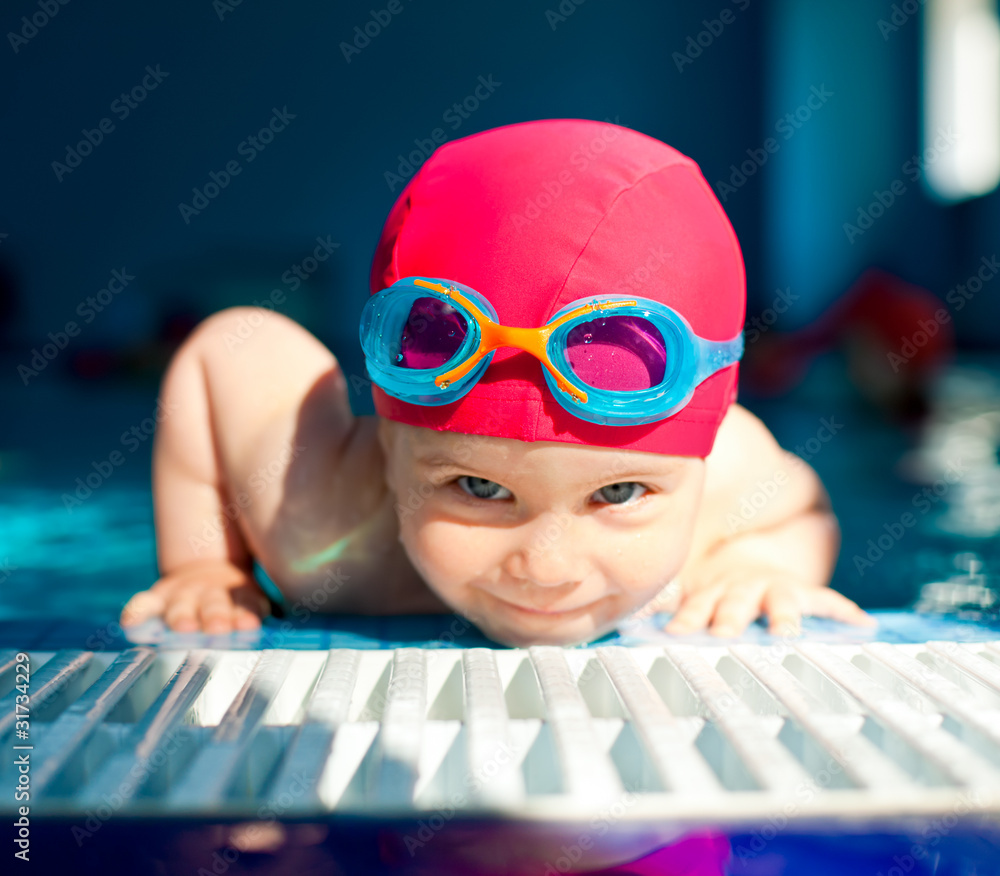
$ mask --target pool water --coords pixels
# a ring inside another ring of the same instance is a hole
[[[53,376],[51,381],[0,386],[0,401],[6,414],[0,446],[0,629],[37,630],[42,623],[67,646],[80,632],[112,629],[122,606],[133,593],[156,580],[150,473],[155,386],[64,385]],[[918,498],[926,486],[899,478],[900,462],[912,455],[913,439],[856,403],[835,381],[815,379],[810,395],[778,403],[755,402],[754,407],[785,447],[799,451],[819,473],[829,491],[842,528],[843,544],[833,585],[867,609],[905,609],[916,604],[926,583],[964,580],[988,593],[1000,558],[1000,541],[992,537],[1000,528],[1000,488],[977,482],[980,527],[974,534],[944,530],[940,522],[954,516],[955,500],[974,491],[962,482],[931,503]],[[436,640],[435,628],[449,629],[455,617],[432,619],[357,618],[340,625],[355,632],[355,642]],[[952,606],[949,618],[991,622],[996,612],[975,598],[972,605]],[[490,643],[470,629],[455,637],[457,646]],[[909,509],[917,526],[900,529],[897,521]],[[330,628],[330,618],[298,627],[314,631]],[[989,398],[994,391],[1000,410],[1000,392],[988,383],[977,390]]]

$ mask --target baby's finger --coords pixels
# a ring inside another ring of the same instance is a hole
[[[238,631],[253,630],[260,629],[262,625],[261,617],[253,611],[241,606],[237,606],[234,610],[233,617],[233,628]]]
[[[829,588],[823,588],[820,590],[810,591],[807,609],[808,613],[832,618],[850,624],[866,626],[877,626],[877,620],[854,603],[837,591]]]
[[[169,595],[168,602],[164,614],[164,619],[169,628],[176,632],[194,632],[200,630],[199,609],[199,592],[193,588],[177,588]]]
[[[147,590],[134,594],[122,609],[120,620],[122,626],[132,626],[137,625],[151,618],[161,616],[166,606],[166,601],[162,591],[154,590]]]
[[[728,589],[717,605],[709,632],[716,636],[729,637],[740,635],[753,620],[760,614],[762,598],[769,584],[765,581],[751,583],[738,587]]]
[[[229,591],[220,587],[207,587],[201,591],[198,613],[200,618],[202,629],[207,633],[227,633],[232,631],[234,616],[234,603]]]
[[[686,597],[675,615],[665,628],[667,632],[683,635],[704,629],[712,615],[719,600],[725,592],[721,584],[696,590]]]
[[[769,634],[774,635],[792,635],[797,637],[801,632],[802,598],[802,588],[773,587],[767,591],[762,600],[762,608],[769,621]]]
[[[255,587],[248,586],[232,590],[232,596],[235,604],[234,617],[234,628],[240,630],[251,630],[261,628],[261,618],[270,614],[270,604],[266,597]]]

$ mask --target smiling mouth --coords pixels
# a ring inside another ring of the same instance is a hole
[[[590,603],[576,608],[559,610],[544,610],[531,608],[512,603],[495,596],[493,598],[506,607],[512,609],[517,612],[538,617],[563,617],[575,615],[583,612],[593,607],[596,603]]]

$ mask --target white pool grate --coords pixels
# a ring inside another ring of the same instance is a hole
[[[362,651],[158,651],[139,647],[116,655],[75,651],[31,654],[29,740],[15,739],[15,652],[0,653],[0,745],[29,745],[32,812],[72,816],[103,804],[125,814],[253,817],[265,807],[278,816],[297,818],[332,812],[403,817],[438,809],[519,819],[576,819],[618,805],[622,819],[741,823],[781,811],[785,817],[866,819],[960,812],[994,818],[1000,811],[1000,644],[913,644],[636,647]],[[13,788],[18,775],[4,756],[0,784]],[[11,795],[1,795],[0,807],[12,809]]]

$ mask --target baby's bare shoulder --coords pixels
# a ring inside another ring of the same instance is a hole
[[[209,422],[216,474],[230,498],[243,499],[242,521],[258,538],[284,509],[282,503],[292,499],[292,508],[331,482],[341,465],[340,453],[357,427],[348,401],[346,379],[333,353],[306,329],[281,314],[259,308],[238,307],[218,312],[200,324],[178,353],[169,369],[164,390],[189,417],[168,418],[164,424],[177,433],[169,443],[176,451],[169,456],[189,455],[194,465],[203,451],[194,447],[188,433],[195,419]],[[162,468],[165,477],[176,469],[173,459],[165,459]],[[203,381],[208,392],[195,393],[191,381]]]
[[[824,492],[816,473],[803,460],[782,448],[766,425],[749,411],[733,404],[721,425],[712,452],[706,460],[706,475],[702,506],[703,513],[717,524],[733,514],[741,514],[740,520],[747,523],[746,504],[753,508],[752,523],[754,527],[765,527],[786,517],[795,510],[813,505]]]
[[[306,430],[322,427],[326,433],[346,437],[353,422],[343,373],[333,353],[305,328],[282,314],[260,308],[238,307],[219,312],[201,324],[192,338],[203,360],[216,429],[223,441],[222,451],[241,442],[255,442],[276,423],[290,418],[300,422]]]
[[[756,469],[761,463],[766,467],[781,460],[784,454],[771,432],[761,420],[741,406],[733,404],[729,409],[719,429],[712,452],[707,458],[707,488],[712,481],[720,485],[732,482],[734,474],[747,471],[749,465]]]

